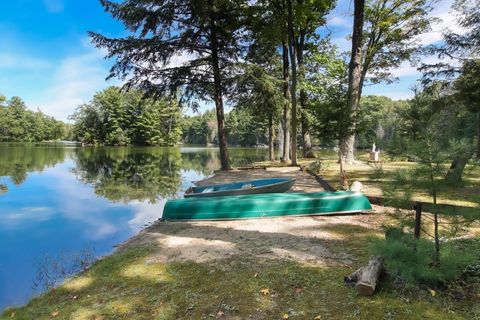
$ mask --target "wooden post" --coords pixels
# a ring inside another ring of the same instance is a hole
[[[422,203],[420,202],[415,202],[413,209],[415,210],[415,218],[414,237],[415,239],[419,239],[420,238],[421,226],[422,205]]]

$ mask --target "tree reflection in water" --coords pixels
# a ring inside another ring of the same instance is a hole
[[[21,185],[31,172],[41,172],[46,168],[53,167],[71,157],[74,161],[74,165],[71,170],[80,181],[92,185],[96,194],[112,201],[126,203],[134,200],[155,203],[160,199],[176,197],[182,186],[182,172],[192,171],[201,176],[206,176],[220,168],[218,148],[190,147],[97,147],[75,148],[59,144],[1,143],[0,148],[0,194],[8,192],[8,180],[15,185]],[[241,148],[231,148],[230,152],[232,165],[239,166],[266,159],[267,153],[264,149]]]
[[[84,148],[78,149],[74,156],[76,164],[73,171],[77,178],[83,182],[93,185],[95,193],[112,201],[126,203],[133,200],[146,201],[154,204],[159,198],[174,197],[180,187],[182,180],[180,172],[182,161],[180,151],[176,148],[149,148],[137,147],[113,148]]]
[[[65,161],[67,153],[72,150],[62,145],[52,144],[20,143],[0,143],[0,194],[8,191],[7,181],[9,180],[15,185],[21,185],[27,178],[29,173],[34,172],[42,172],[45,168],[49,168]]]

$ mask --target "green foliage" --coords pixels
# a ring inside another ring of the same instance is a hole
[[[180,106],[175,101],[164,98],[144,98],[142,91],[132,90],[128,92],[122,92],[118,87],[111,87],[94,95],[92,101],[79,107],[71,117],[75,122],[71,132],[75,139],[87,144],[124,145],[134,144],[139,145],[175,145],[180,139],[182,122]]]
[[[254,109],[244,109],[238,108],[229,112],[226,118],[226,127],[229,138],[231,144],[245,146],[255,146],[266,142],[265,138],[267,127],[267,122],[264,118],[257,116]]]
[[[480,112],[480,59],[472,59],[465,62],[462,67],[460,76],[454,81],[454,87],[456,91],[455,99],[464,103],[469,111],[474,112]]]
[[[369,95],[361,98],[359,109],[357,127],[356,129],[358,133],[357,148],[371,148],[372,143],[376,143],[380,148],[384,148],[388,146],[393,138],[395,133],[398,129],[398,124],[400,120],[400,112],[408,106],[408,102],[400,100],[395,101],[390,98],[382,96]]]
[[[218,142],[218,131],[216,119],[214,110],[209,110],[201,114],[193,116],[188,116],[184,118],[183,128],[182,133],[182,142],[190,144],[199,144],[204,145],[216,143]]]
[[[40,111],[35,112],[27,109],[26,105],[22,99],[18,97],[12,97],[8,102],[4,96],[0,96],[0,141],[18,141],[33,142],[58,140],[64,138],[65,134],[65,125],[64,123],[44,114]]]
[[[252,108],[246,108],[238,107],[229,112],[226,116],[225,122],[230,144],[244,146],[252,146],[266,143],[267,127],[267,121],[262,117],[257,116],[256,109]],[[218,143],[218,133],[214,110],[209,110],[202,114],[184,118],[182,139],[184,143],[205,145]]]
[[[435,246],[433,242],[425,239],[416,240],[410,235],[404,233],[402,229],[392,229],[387,231],[387,240],[376,240],[371,242],[370,247],[371,252],[384,258],[386,268],[389,273],[398,276],[411,284],[433,286],[438,286],[445,285],[454,280],[458,279],[462,274],[464,269],[475,261],[477,257],[470,251],[458,250],[458,245],[454,242],[449,242],[444,244],[441,252],[441,264],[434,264]]]
[[[435,1],[423,0],[416,0],[412,2],[411,0],[371,0],[366,3],[365,10],[365,14],[363,48],[364,52],[362,66],[362,84],[365,79],[372,83],[378,83],[382,81],[393,82],[395,79],[389,70],[398,68],[403,61],[412,59],[414,54],[419,51],[420,46],[415,43],[414,38],[430,29],[430,24],[437,20],[429,15],[433,8]]]
[[[110,72],[110,77],[118,77],[125,80],[128,88],[139,88],[144,92],[162,96],[167,93],[175,94],[181,89],[184,99],[195,97],[202,99],[213,99],[215,94],[213,82],[214,54],[221,58],[220,68],[222,92],[228,91],[233,65],[241,53],[239,41],[245,30],[244,12],[247,7],[245,1],[204,1],[174,0],[160,1],[149,0],[144,1],[126,0],[122,1],[101,1],[105,11],[122,23],[129,34],[124,37],[112,38],[93,32],[88,33],[97,47],[107,49],[109,57],[116,57],[115,63]],[[175,58],[186,53],[190,54],[189,59],[180,63],[174,63]]]

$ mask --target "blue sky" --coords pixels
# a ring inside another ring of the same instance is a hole
[[[66,120],[68,115],[72,114],[77,106],[88,101],[94,93],[110,85],[120,84],[118,80],[105,81],[111,62],[103,59],[105,53],[92,46],[87,35],[87,31],[93,31],[112,36],[124,34],[122,25],[105,13],[98,0],[16,0],[14,1],[2,1],[2,10],[0,10],[0,92],[9,98],[16,95],[22,97],[31,109],[39,109],[62,120]],[[343,50],[349,50],[350,44],[346,38],[351,31],[353,5],[350,0],[339,0],[338,7],[328,16],[327,25],[333,41]],[[407,62],[394,72],[400,78],[399,82],[387,86],[382,84],[365,88],[365,94],[379,94],[389,96],[396,99],[409,98],[412,94],[410,89],[420,74]],[[451,0],[441,0],[432,15],[442,18],[442,22],[434,26],[432,32],[421,36],[418,40],[426,45],[441,40],[441,31],[448,26],[454,26],[454,17],[449,11]]]

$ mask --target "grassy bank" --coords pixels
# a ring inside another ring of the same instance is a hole
[[[367,161],[369,156],[367,152],[358,152],[357,157],[361,162],[353,165],[346,164],[342,167],[347,173],[349,184],[356,180],[361,182],[365,186],[364,194],[371,196],[383,196],[388,185],[394,178],[395,171],[413,169],[417,164],[413,162],[399,161],[390,161],[387,155],[382,155],[383,162],[378,164],[368,164]],[[439,192],[438,203],[448,204],[460,206],[475,207],[480,204],[480,166],[470,163],[465,169],[463,177],[463,181],[460,185],[450,186],[446,186]],[[340,168],[337,156],[332,153],[322,152],[317,159],[300,159],[299,164],[308,167],[312,162],[316,161],[320,162],[320,168],[318,172],[330,185],[337,189],[341,187],[340,182]],[[414,195],[412,200],[428,202],[432,202],[432,198],[426,192],[422,181],[418,181],[417,186],[410,190]],[[259,166],[282,166],[286,164],[279,162],[272,162],[267,161],[255,163]],[[450,164],[446,163],[445,173]]]
[[[249,255],[234,255],[206,263],[184,262],[155,262],[149,258],[156,249],[152,246],[136,246],[114,254],[96,263],[87,271],[67,281],[60,287],[32,300],[24,307],[6,310],[0,317],[2,319],[288,319],[472,319],[480,316],[480,307],[475,296],[463,297],[457,300],[448,292],[439,292],[434,296],[425,288],[398,287],[388,279],[384,279],[376,295],[368,298],[356,296],[355,290],[343,285],[343,276],[353,271],[368,259],[366,242],[382,235],[378,231],[360,226],[339,225],[329,230],[337,236],[337,241],[318,240],[335,252],[341,252],[351,257],[351,264],[335,263],[320,267],[310,266],[289,260],[256,259]]]

